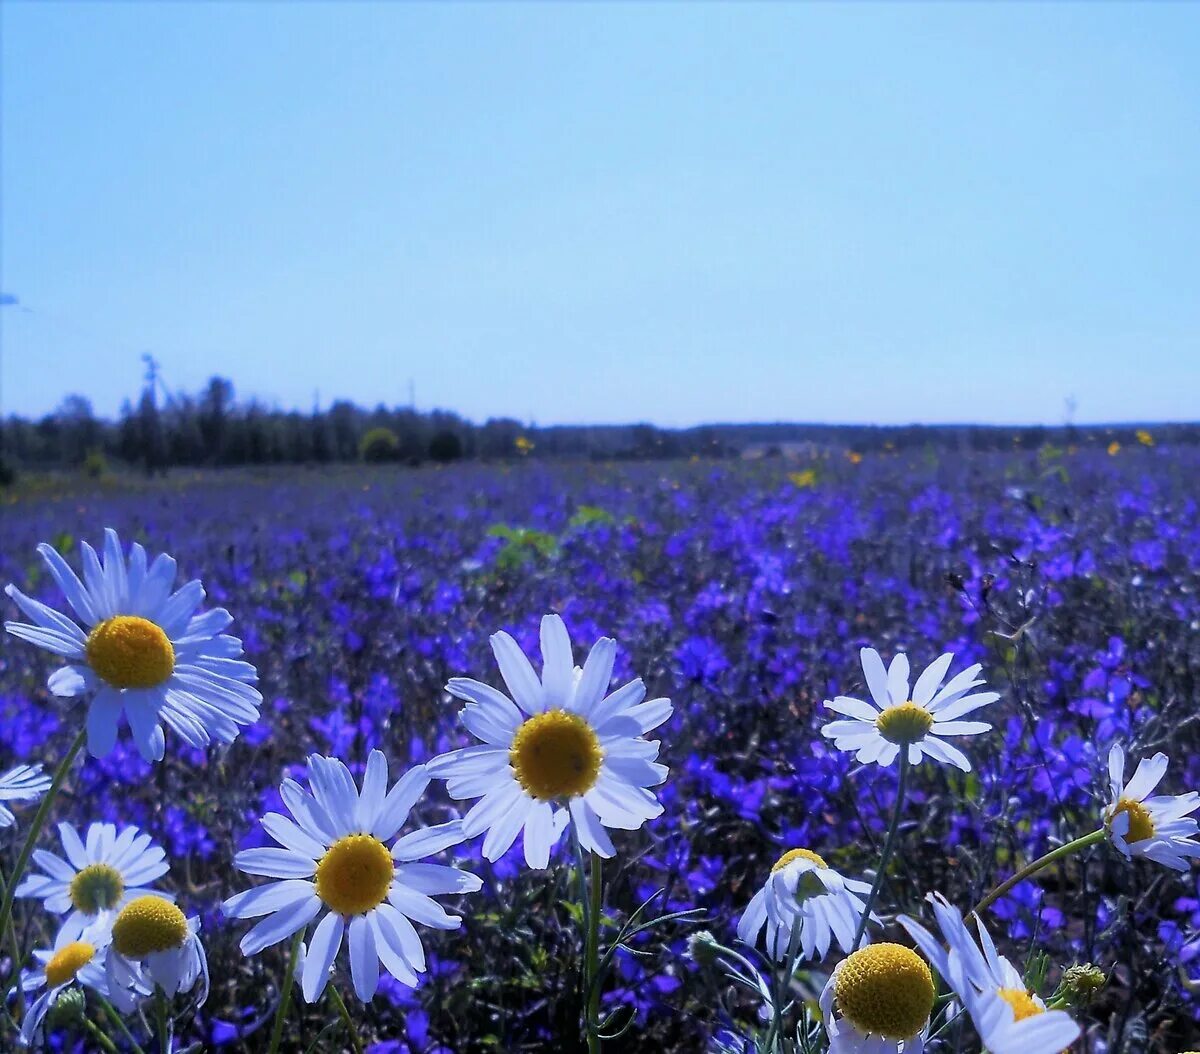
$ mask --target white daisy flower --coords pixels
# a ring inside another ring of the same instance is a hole
[[[828,1054],[920,1054],[924,1050],[935,993],[932,976],[928,964],[910,949],[891,943],[880,943],[859,949],[837,965],[822,992],[819,1003],[830,1045]]]
[[[19,765],[0,775],[0,803],[6,801],[33,801],[38,799],[48,791],[52,783],[51,778],[43,772],[42,764]],[[0,828],[11,827],[15,821],[14,815],[10,809],[0,804]]]
[[[909,764],[917,765],[926,756],[969,772],[972,766],[964,754],[941,737],[974,735],[990,730],[990,723],[960,720],[963,716],[998,699],[1000,693],[971,691],[986,682],[978,677],[982,666],[975,664],[941,685],[954,654],[945,653],[926,668],[909,691],[909,658],[899,652],[886,670],[876,650],[864,647],[859,654],[873,704],[842,695],[823,704],[848,719],[831,721],[821,729],[822,735],[833,740],[836,749],[857,752],[857,761],[890,766],[904,746]]]
[[[1168,766],[1168,757],[1161,752],[1148,759],[1142,759],[1129,783],[1124,783],[1125,754],[1122,746],[1113,744],[1108,759],[1111,790],[1111,800],[1104,813],[1105,825],[1112,843],[1127,859],[1140,856],[1182,872],[1190,870],[1189,858],[1200,857],[1200,844],[1190,839],[1200,833],[1200,826],[1190,814],[1200,807],[1200,794],[1194,791],[1179,795],[1163,795],[1149,796],[1161,781]]]
[[[464,841],[461,820],[413,831],[389,846],[430,781],[424,765],[411,769],[388,791],[388,763],[380,750],[370,752],[360,792],[343,762],[313,754],[308,761],[309,792],[289,778],[281,786],[281,795],[294,819],[270,812],[261,821],[264,830],[282,846],[239,851],[234,864],[245,873],[281,880],[237,894],[222,905],[227,917],[262,918],[243,938],[240,947],[247,956],[289,938],[324,911],[306,948],[301,974],[302,990],[308,1003],[320,998],[347,931],[352,979],[358,999],[368,1002],[377,990],[380,963],[397,980],[412,987],[426,967],[425,953],[413,922],[444,930],[458,929],[462,920],[445,912],[433,895],[474,892],[483,884],[477,876],[448,866],[417,861]]]
[[[28,874],[15,891],[15,896],[42,899],[44,909],[53,914],[68,913],[59,935],[77,941],[85,929],[99,923],[111,923],[114,914],[132,900],[154,891],[149,885],[169,871],[164,850],[133,825],[118,832],[114,824],[92,823],[83,840],[73,825],[64,822],[57,825],[66,859],[45,850],[34,850],[33,861],[45,874]]]
[[[834,938],[844,953],[852,951],[855,933],[866,906],[861,894],[869,894],[871,884],[843,877],[813,851],[801,848],[788,851],[775,863],[765,885],[755,893],[738,925],[738,937],[753,947],[765,925],[767,951],[779,961],[786,959],[793,932],[798,925],[798,952],[801,959],[823,959]]]
[[[96,757],[109,753],[115,745],[121,713],[125,714],[138,749],[147,761],[159,761],[165,752],[164,723],[192,747],[203,748],[211,742],[232,743],[241,727],[257,720],[262,695],[250,685],[258,679],[254,666],[242,660],[242,641],[224,633],[233,618],[222,608],[195,614],[205,595],[201,582],[194,579],[172,593],[177,564],[169,555],[159,555],[149,567],[144,547],[134,542],[127,563],[115,530],[105,531],[104,565],[89,544],[82,543],[83,582],[52,547],[44,543],[37,548],[79,622],[25,595],[12,584],[5,591],[34,623],[5,622],[7,632],[67,659],[70,664],[50,675],[47,688],[61,698],[93,693],[87,715],[88,750]]]
[[[570,638],[559,615],[546,615],[541,622],[542,675],[540,679],[513,638],[504,631],[491,636],[491,646],[512,699],[489,685],[467,678],[451,678],[446,690],[468,704],[458,713],[462,723],[483,743],[442,754],[427,765],[431,776],[447,780],[448,793],[455,799],[480,798],[463,819],[467,838],[487,831],[482,852],[487,860],[499,859],[523,831],[525,860],[531,868],[547,868],[551,850],[570,821],[584,850],[609,858],[616,853],[606,828],[635,830],[664,811],[650,789],[665,781],[669,768],[656,762],[660,744],[641,737],[663,723],[672,713],[670,699],[643,701],[646,689],[639,678],[608,694],[616,652],[615,641],[602,637],[592,648],[582,669],[575,667]]]
[[[38,968],[22,975],[22,989],[29,994],[45,989],[28,1008],[21,1025],[20,1042],[29,1046],[34,1040],[45,1018],[63,993],[75,983],[92,989],[105,998],[114,996],[104,970],[104,959],[111,934],[105,925],[94,925],[74,939],[64,930],[60,930],[52,949],[33,951]],[[129,991],[120,993],[114,1000],[128,1004],[137,1002],[137,997],[149,993]]]
[[[964,924],[962,914],[937,893],[928,896],[943,937],[940,941],[915,920],[903,915],[898,920],[964,1005],[978,1032],[983,1046],[992,1054],[1056,1054],[1073,1044],[1081,1028],[1062,1010],[1049,1010],[1040,998],[1026,989],[1022,976],[1006,958],[998,954],[988,931],[979,916],[974,917],[980,934],[978,946]]]
[[[199,982],[201,988],[196,1005],[203,1005],[209,992],[209,977],[206,953],[199,938],[200,922],[197,916],[187,917],[174,903],[159,895],[150,894],[134,899],[123,907],[112,924],[110,945],[105,960],[106,979],[112,991],[129,995],[159,989],[168,997],[192,991]],[[133,1008],[126,1001],[114,999],[114,1004],[125,1013]]]

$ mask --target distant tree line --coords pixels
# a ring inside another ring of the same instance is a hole
[[[154,472],[177,466],[225,466],[366,461],[408,464],[522,457],[632,459],[787,455],[828,448],[862,452],[932,446],[974,450],[1034,449],[1047,443],[1088,445],[1138,442],[1137,426],[1081,427],[904,426],[888,427],[788,424],[715,425],[671,430],[645,424],[535,427],[504,417],[476,424],[448,411],[419,412],[411,408],[362,408],[344,400],[309,413],[272,408],[253,398],[238,401],[232,382],[215,376],[198,395],[159,393],[153,375],[137,403],[125,402],[116,421],[96,417],[87,398],[70,394],[54,412],[36,421],[12,416],[0,424],[0,459],[9,469],[84,467],[98,472],[116,462]],[[1200,424],[1151,425],[1154,442],[1200,443]]]

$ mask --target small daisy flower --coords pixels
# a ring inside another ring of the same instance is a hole
[[[953,659],[953,653],[945,653],[926,668],[909,691],[909,660],[902,652],[895,656],[886,671],[877,650],[862,648],[861,661],[872,703],[844,696],[823,702],[826,707],[847,718],[828,723],[820,730],[839,750],[854,751],[859,762],[890,766],[904,747],[910,764],[919,764],[924,756],[969,772],[972,766],[964,754],[941,737],[975,735],[990,730],[990,723],[960,720],[965,715],[1000,698],[998,693],[971,691],[986,682],[978,677],[982,667],[978,663],[962,671],[942,687],[942,681]]]
[[[113,915],[130,901],[153,891],[149,885],[169,871],[164,850],[135,826],[126,827],[118,833],[114,824],[94,823],[89,826],[84,841],[72,824],[63,822],[57,826],[66,859],[46,850],[34,850],[33,861],[45,874],[28,874],[16,890],[15,896],[42,899],[45,910],[54,914],[69,913],[63,922],[61,934],[69,940],[79,939],[85,929],[99,923],[111,923]]]
[[[42,764],[19,765],[0,775],[0,803],[8,801],[35,801],[44,795],[50,788],[53,780],[43,772]],[[0,828],[11,827],[15,821],[14,815],[10,809],[0,804]]]
[[[823,959],[834,939],[845,954],[852,950],[855,933],[866,906],[860,894],[869,894],[871,884],[843,877],[813,851],[801,848],[788,851],[776,862],[764,886],[754,894],[738,926],[738,937],[753,947],[765,925],[767,950],[775,959],[786,959],[794,928],[800,926],[797,936],[799,957],[806,959]]]
[[[455,799],[480,798],[463,819],[467,838],[486,832],[482,851],[486,860],[498,860],[522,833],[526,863],[537,870],[547,867],[551,850],[570,821],[584,850],[609,858],[616,853],[606,828],[635,830],[664,811],[650,788],[665,782],[669,768],[656,762],[660,743],[641,738],[669,718],[673,707],[667,698],[644,701],[645,688],[640,678],[608,693],[617,648],[613,639],[601,638],[592,648],[582,669],[575,667],[570,638],[560,616],[551,614],[541,621],[542,674],[540,678],[513,638],[504,631],[491,636],[491,646],[511,698],[485,683],[465,678],[451,678],[446,691],[468,704],[458,713],[461,721],[482,743],[439,755],[428,764],[431,777],[447,780],[448,793]]]
[[[61,995],[75,983],[92,989],[107,999],[113,994],[104,971],[104,959],[110,938],[108,927],[101,925],[92,927],[74,939],[64,930],[60,931],[51,949],[33,951],[39,969],[25,973],[22,979],[23,990],[29,994],[45,989],[29,1007],[22,1022],[20,1040],[23,1045],[30,1045],[34,1040],[45,1018]],[[138,994],[131,991],[116,997],[123,1003],[135,1002]]]
[[[115,530],[105,531],[104,564],[89,544],[82,543],[83,582],[54,548],[44,543],[37,549],[74,612],[75,620],[8,586],[6,592],[33,623],[5,622],[7,632],[67,659],[69,664],[51,675],[46,686],[60,698],[92,694],[87,716],[88,749],[93,756],[107,755],[115,746],[119,720],[123,712],[141,755],[148,761],[161,760],[165,750],[164,724],[191,746],[202,750],[212,741],[232,743],[242,726],[256,722],[262,695],[251,684],[257,680],[256,668],[241,659],[242,641],[224,633],[233,618],[222,608],[195,614],[206,593],[197,579],[172,592],[176,574],[176,561],[163,553],[150,564],[142,546],[134,542],[127,562]]]
[[[862,948],[838,964],[821,993],[819,1004],[830,1043],[829,1054],[920,1054],[924,1049],[935,993],[932,975],[927,962],[910,949],[893,943],[880,943]]]
[[[196,1005],[204,1005],[209,989],[209,977],[206,953],[199,938],[200,920],[197,916],[188,917],[172,902],[159,895],[145,895],[131,901],[123,907],[112,924],[111,941],[105,961],[106,976],[110,989],[126,993],[160,989],[169,997],[192,991],[199,982],[202,988]],[[131,1007],[114,1000],[119,1009],[127,1012]]]
[[[979,937],[978,946],[967,929],[961,913],[938,894],[928,896],[942,935],[941,941],[913,919],[901,915],[899,921],[963,1004],[978,1031],[983,1047],[993,1054],[1056,1054],[1073,1044],[1081,1028],[1062,1010],[1049,1010],[1040,998],[1026,989],[1023,978],[1008,959],[998,954],[991,937],[981,919],[976,915]]]
[[[234,863],[243,872],[280,880],[237,894],[225,902],[222,909],[229,918],[262,918],[240,941],[243,954],[252,955],[292,936],[324,911],[306,948],[300,973],[303,995],[310,1004],[321,996],[347,933],[352,980],[357,997],[366,1003],[377,991],[380,964],[401,983],[416,987],[418,974],[426,970],[425,954],[413,922],[444,930],[458,929],[462,920],[445,912],[433,895],[474,892],[483,884],[477,876],[453,867],[419,861],[465,840],[460,819],[409,833],[388,848],[386,842],[395,837],[430,781],[424,765],[411,769],[388,791],[388,766],[384,754],[374,749],[369,755],[360,791],[343,762],[313,754],[307,762],[311,793],[289,778],[281,784],[281,796],[294,819],[270,812],[261,821],[264,830],[281,845],[238,852]]]
[[[1170,760],[1161,752],[1148,759],[1142,759],[1129,783],[1124,783],[1125,754],[1122,746],[1113,744],[1108,759],[1111,790],[1111,800],[1104,813],[1105,825],[1111,842],[1128,860],[1137,855],[1182,872],[1189,871],[1189,858],[1200,857],[1200,843],[1190,840],[1200,832],[1200,826],[1190,814],[1200,807],[1200,795],[1193,791],[1180,795],[1150,795],[1165,775]]]

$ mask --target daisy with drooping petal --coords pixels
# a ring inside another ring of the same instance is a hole
[[[738,937],[746,943],[754,946],[765,925],[767,950],[774,958],[783,961],[787,956],[795,928],[798,953],[801,959],[822,959],[835,939],[845,954],[852,950],[855,933],[866,906],[860,894],[870,893],[870,884],[844,877],[828,866],[818,854],[807,849],[792,849],[779,858],[762,888],[755,893],[738,925]]]
[[[154,891],[149,885],[169,871],[164,850],[135,826],[126,827],[119,832],[114,824],[94,823],[89,826],[84,841],[72,824],[59,823],[58,830],[66,859],[46,850],[34,850],[33,861],[45,874],[29,874],[16,889],[16,896],[41,899],[46,910],[54,914],[68,913],[59,935],[69,940],[78,940],[85,929],[99,923],[111,923],[113,915],[132,899]]]
[[[446,780],[449,794],[456,799],[480,798],[463,819],[467,838],[486,832],[482,855],[492,861],[499,859],[522,833],[525,859],[530,868],[547,868],[551,850],[570,821],[584,850],[609,858],[616,852],[606,829],[635,830],[664,810],[650,789],[665,782],[669,768],[656,762],[660,743],[641,738],[669,718],[673,707],[667,698],[644,701],[645,689],[640,678],[608,693],[616,652],[615,641],[602,637],[592,648],[582,669],[575,667],[570,638],[561,618],[551,613],[541,621],[542,674],[540,678],[513,638],[504,631],[491,636],[491,646],[511,698],[485,683],[466,678],[451,678],[446,690],[466,703],[458,717],[482,743],[439,755],[427,765],[431,776]]]
[[[830,1043],[829,1054],[921,1054],[924,1048],[935,995],[932,975],[927,963],[912,950],[893,943],[879,943],[858,950],[837,965],[824,988],[819,1001],[822,1017]]]
[[[168,997],[191,991],[199,981],[201,988],[196,1005],[204,1005],[209,989],[207,957],[199,937],[200,921],[196,916],[188,917],[171,901],[159,895],[150,894],[136,898],[123,907],[112,924],[110,945],[105,960],[106,977],[111,990],[128,994],[159,989]],[[131,1007],[122,1001],[113,1000],[126,1013]]]
[[[917,765],[925,756],[969,772],[972,766],[964,754],[941,737],[974,735],[990,730],[990,723],[961,720],[965,715],[1000,698],[998,693],[972,691],[986,682],[978,677],[982,666],[975,664],[941,685],[953,658],[953,653],[944,654],[927,667],[909,690],[909,658],[899,652],[886,670],[877,651],[864,647],[859,654],[872,703],[841,695],[823,705],[846,718],[830,722],[821,729],[822,735],[833,740],[836,749],[855,752],[858,762],[891,765],[903,748],[909,764]]]
[[[133,543],[127,562],[115,530],[105,531],[104,563],[88,543],[82,543],[83,581],[54,548],[44,543],[37,548],[79,622],[29,597],[10,584],[5,591],[33,623],[5,622],[7,632],[67,659],[70,664],[52,674],[46,683],[53,694],[67,698],[92,693],[87,716],[88,750],[95,756],[104,756],[115,746],[120,716],[124,713],[140,753],[148,762],[162,759],[165,747],[164,724],[191,746],[202,749],[212,741],[232,743],[243,726],[257,721],[261,695],[251,684],[257,680],[256,668],[241,659],[242,641],[223,632],[233,620],[223,608],[196,613],[206,593],[197,579],[172,592],[176,574],[176,561],[163,553],[150,564],[143,546]]]
[[[1200,826],[1190,814],[1200,807],[1200,794],[1194,791],[1179,795],[1150,795],[1162,780],[1169,763],[1168,757],[1161,752],[1148,759],[1142,759],[1129,783],[1124,782],[1125,757],[1123,748],[1115,743],[1110,750],[1108,761],[1111,791],[1111,800],[1104,813],[1105,827],[1114,846],[1128,859],[1139,856],[1182,872],[1188,871],[1191,858],[1200,857],[1200,843],[1190,840],[1200,832]]]
[[[915,920],[903,915],[898,920],[964,1005],[979,1034],[983,1047],[993,1054],[1058,1054],[1074,1042],[1081,1030],[1066,1012],[1048,1009],[1037,995],[1027,990],[1023,978],[1007,958],[999,955],[984,923],[975,915],[979,936],[978,946],[968,931],[961,913],[938,894],[928,895],[942,935],[941,942]]]
[[[8,801],[33,801],[38,799],[48,791],[52,783],[51,778],[43,772],[42,764],[19,765],[0,775],[0,803]],[[4,805],[0,804],[0,828],[11,827],[16,820],[12,811]]]
[[[287,778],[279,790],[293,818],[270,812],[261,821],[264,830],[281,846],[239,851],[234,862],[241,871],[279,880],[241,893],[223,903],[224,914],[233,918],[262,918],[242,939],[240,949],[249,956],[292,936],[324,912],[307,946],[299,975],[305,999],[311,1003],[321,996],[346,934],[355,995],[365,1003],[377,990],[380,964],[401,983],[414,987],[427,962],[414,922],[446,931],[459,928],[462,919],[446,913],[433,895],[474,892],[483,884],[477,876],[453,867],[419,861],[465,840],[460,820],[410,832],[388,848],[386,842],[395,837],[430,780],[424,766],[415,766],[388,790],[388,765],[383,753],[374,749],[369,755],[360,791],[343,762],[313,754],[308,761],[309,791]]]
[[[130,1006],[136,1002],[138,993],[132,991],[113,996],[104,968],[104,959],[110,938],[108,926],[101,924],[90,927],[74,939],[64,930],[60,931],[51,950],[34,950],[33,955],[39,965],[37,969],[24,974],[21,981],[23,990],[28,994],[46,989],[28,1008],[21,1025],[20,1040],[24,1046],[32,1043],[45,1018],[61,995],[74,983],[90,988],[106,998],[114,996],[114,1000]],[[143,990],[140,995],[149,994]]]

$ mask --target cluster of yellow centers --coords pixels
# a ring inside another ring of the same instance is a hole
[[[1152,838],[1155,832],[1155,827],[1149,810],[1140,802],[1127,798],[1120,798],[1113,809],[1108,821],[1110,832],[1113,820],[1123,812],[1129,816],[1129,828],[1124,837],[1127,843],[1136,843]]]
[[[918,1034],[930,1017],[935,995],[932,974],[927,963],[911,949],[892,943],[878,943],[856,951],[840,964],[834,977],[834,992],[837,1006],[842,1015],[861,1032],[897,1041],[908,1039]]]
[[[115,949],[127,958],[137,960],[152,954],[182,947],[188,935],[187,921],[182,911],[174,904],[160,896],[146,895],[134,899],[121,910],[112,926],[112,942]]]
[[[80,970],[92,961],[97,951],[93,944],[82,941],[74,941],[58,950],[46,964],[45,971],[48,986],[52,988],[72,981]]]
[[[85,648],[88,666],[110,686],[122,689],[143,689],[158,686],[170,678],[175,666],[175,652],[172,644],[161,627],[143,617],[122,615],[110,618],[96,625],[89,634]]]
[[[120,871],[108,864],[99,863],[88,865],[78,871],[69,886],[69,893],[72,904],[75,909],[87,915],[93,915],[101,911],[114,909],[119,903],[125,891],[124,879]]]
[[[924,706],[908,701],[885,710],[876,718],[875,724],[881,736],[893,744],[904,745],[918,742],[928,733],[934,722],[933,716]]]
[[[394,878],[395,865],[390,852],[382,842],[369,834],[356,834],[341,838],[328,849],[317,864],[315,879],[316,892],[323,902],[336,913],[345,916],[364,914],[374,909],[386,899]]]
[[[518,782],[534,798],[540,800],[559,800],[583,795],[595,785],[604,756],[597,736],[588,723],[580,716],[555,708],[528,719],[515,734],[510,748],[509,759]]]

